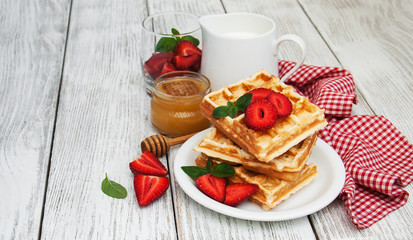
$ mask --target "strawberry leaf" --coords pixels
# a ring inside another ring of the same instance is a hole
[[[209,173],[210,172],[206,169],[201,167],[195,166],[182,166],[181,169],[188,175],[193,178],[197,178],[201,176]]]
[[[160,52],[167,52],[172,51],[176,48],[177,42],[175,38],[166,37],[162,37],[158,42],[156,46],[155,51]]]
[[[227,163],[221,163],[217,165],[216,165],[211,172],[212,175],[219,177],[227,177],[231,176],[235,174],[235,170],[234,170],[233,166]]]
[[[127,194],[127,190],[121,185],[115,182],[108,179],[107,175],[106,173],[106,178],[102,181],[101,188],[104,193],[109,196],[115,198],[121,199],[126,198]]]

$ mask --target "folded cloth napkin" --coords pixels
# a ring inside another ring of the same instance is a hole
[[[335,67],[320,67],[308,65],[303,65],[284,82],[293,86],[303,94],[308,97],[310,101],[325,110],[325,114],[328,120],[338,119],[351,116],[352,105],[357,102],[355,91],[355,84],[352,75],[346,70]],[[281,77],[292,69],[296,63],[284,60],[280,60],[279,65],[279,75]]]
[[[322,67],[302,65],[285,83],[293,86],[303,94],[309,97],[310,101],[324,109],[329,124],[317,134],[338,152],[343,162],[346,170],[346,178],[344,187],[340,194],[348,213],[356,227],[365,228],[370,226],[384,217],[391,212],[403,206],[407,201],[409,193],[399,186],[405,186],[413,181],[413,145],[385,118],[381,116],[369,116],[365,115],[351,116],[352,103],[356,103],[355,86],[352,75],[344,69],[333,67]],[[280,77],[295,66],[294,62],[279,60],[279,71]]]

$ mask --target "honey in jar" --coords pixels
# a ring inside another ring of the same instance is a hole
[[[209,121],[203,117],[200,111],[200,104],[204,96],[210,92],[210,81],[203,75],[195,72],[185,71],[178,71],[176,72],[172,72],[162,75],[155,80],[151,103],[151,122],[162,134],[174,137],[193,133],[208,128],[210,125]]]

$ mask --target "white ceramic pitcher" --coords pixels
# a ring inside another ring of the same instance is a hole
[[[299,45],[301,52],[301,56],[296,66],[283,76],[282,81],[286,79],[303,64],[306,53],[306,47],[304,41],[296,35],[289,34],[284,35],[279,38],[276,37],[276,26],[273,20],[267,17],[261,15],[249,13],[231,13],[229,14],[205,16],[200,18],[200,22],[202,33],[203,49],[201,67],[201,73],[208,77],[211,83],[211,89],[216,90],[227,85],[235,83],[250,76],[259,70],[263,69],[278,77],[278,58],[277,54],[280,43],[284,41],[293,41]]]

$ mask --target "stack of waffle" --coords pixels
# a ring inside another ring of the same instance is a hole
[[[214,126],[193,150],[201,153],[196,160],[196,165],[205,165],[209,156],[214,164],[225,162],[234,165],[235,173],[229,180],[236,183],[241,182],[257,184],[260,189],[249,199],[259,204],[265,210],[271,209],[310,182],[318,175],[316,164],[306,164],[317,139],[316,132],[327,125],[323,111],[313,104],[307,98],[300,95],[291,87],[280,82],[278,78],[262,70],[249,78],[236,84],[230,85],[207,95],[201,103],[201,112]],[[291,115],[283,119],[278,119],[274,127],[264,131],[255,131],[248,128],[245,123],[243,113],[235,117],[213,118],[212,113],[217,106],[227,105],[228,101],[235,101],[246,92],[257,88],[267,88],[283,94],[292,102],[293,107]]]

